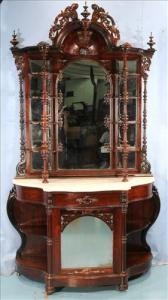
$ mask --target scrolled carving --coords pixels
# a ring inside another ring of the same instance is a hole
[[[62,109],[63,102],[63,93],[61,91],[61,89],[58,93],[58,98],[57,96],[59,108],[60,106]]]
[[[15,57],[15,61],[16,67],[19,72],[23,73],[25,62],[24,63],[24,58],[25,57],[21,56],[16,55]]]
[[[49,46],[49,44],[43,41],[39,42],[41,43],[37,43],[39,44],[37,45],[40,51],[41,53],[42,51],[43,56],[43,60],[45,60],[47,56],[49,49],[50,44]]]
[[[108,103],[109,105],[112,100],[112,94],[109,92],[105,94],[104,97],[104,103],[108,105]]]
[[[25,174],[26,163],[25,156],[25,152],[24,150],[24,155],[23,160],[22,160],[17,164],[16,169],[16,174],[19,176],[24,176]]]
[[[142,75],[144,78],[148,77],[148,76],[147,72],[150,71],[151,59],[149,56],[143,56],[142,59],[141,68],[142,66]]]
[[[88,209],[90,210],[84,209],[86,210],[81,209],[83,210],[73,211],[66,211],[62,213],[61,218],[61,231],[63,231],[68,224],[74,220],[81,217],[86,216],[92,216],[97,218],[100,219],[106,223],[111,230],[113,230],[113,214],[110,212],[105,212],[93,209],[93,210]]]
[[[90,205],[98,201],[98,199],[87,195],[86,196],[79,198],[75,199],[77,200],[75,201],[81,205]]]
[[[78,20],[78,16],[77,11],[79,5],[76,3],[74,3],[70,6],[66,7],[64,11],[60,11],[62,12],[55,18],[54,24],[51,28],[49,32],[49,38],[53,41],[57,38],[59,33],[64,26],[71,22]]]
[[[8,199],[9,203],[11,200],[15,200],[16,198],[16,186],[14,185],[10,191]]]
[[[104,119],[104,125],[109,131],[110,127],[110,118],[107,114]]]
[[[93,4],[92,6],[93,12],[91,22],[96,23],[97,23],[105,29],[107,30],[111,37],[112,42],[115,46],[116,45],[118,40],[120,39],[120,35],[119,31],[116,27],[114,20],[103,8],[98,6],[97,4]]]

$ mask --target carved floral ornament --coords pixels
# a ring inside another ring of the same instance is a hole
[[[78,36],[79,36],[79,43],[83,42],[88,43],[91,37],[92,33],[90,30],[91,25],[97,26],[106,32],[106,33],[110,38],[112,45],[115,46],[120,38],[120,34],[118,29],[117,28],[113,18],[101,7],[96,4],[92,4],[92,10],[93,10],[91,18],[89,20],[88,18],[90,14],[87,9],[89,8],[85,2],[84,10],[85,11],[80,14],[84,17],[83,18],[82,20],[79,19],[77,11],[79,5],[77,3],[73,3],[72,5],[65,8],[55,19],[54,24],[50,29],[49,33],[49,37],[55,45],[57,44],[57,40],[59,36],[63,29],[71,24],[78,24],[81,29]]]
[[[96,209],[81,209],[83,210],[70,211],[63,211],[61,215],[61,231],[62,231],[73,221],[79,218],[86,216],[91,216],[99,219],[106,223],[108,227],[112,230],[113,230],[113,213]]]

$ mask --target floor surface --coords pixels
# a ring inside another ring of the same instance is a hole
[[[54,300],[62,299],[73,300],[113,300],[119,299],[130,300],[168,300],[168,265],[166,266],[162,266],[152,267],[151,271],[143,276],[129,282],[129,287],[128,291],[124,292],[120,292],[113,287],[89,288],[75,288],[66,288],[50,296],[46,296],[44,292],[44,284],[35,282],[29,280],[22,276],[19,277],[14,274],[11,276],[1,276],[1,295],[0,300]]]

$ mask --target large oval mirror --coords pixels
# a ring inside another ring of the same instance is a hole
[[[68,65],[63,71],[63,79],[58,82],[58,101],[59,105],[58,112],[58,142],[59,146],[58,161],[58,169],[108,169],[110,166],[110,124],[109,120],[110,112],[110,106],[107,95],[110,91],[110,84],[107,80],[105,70],[98,63],[93,61],[82,60],[80,61],[76,61]]]

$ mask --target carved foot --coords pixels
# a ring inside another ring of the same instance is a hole
[[[119,288],[120,291],[124,291],[128,290],[128,284],[121,284],[120,283]]]
[[[119,290],[122,291],[126,291],[128,288],[128,274],[124,272],[122,273],[121,282],[119,286]]]
[[[55,287],[46,287],[46,294],[49,295],[53,294],[55,291]]]

